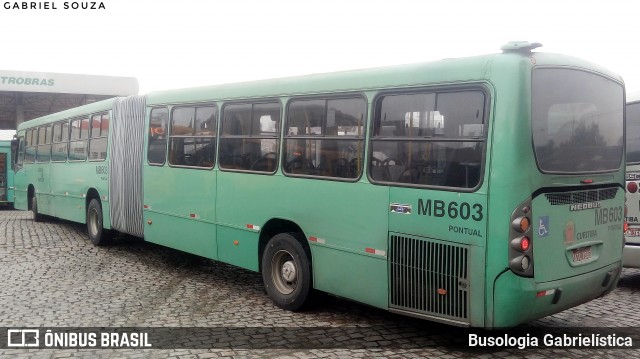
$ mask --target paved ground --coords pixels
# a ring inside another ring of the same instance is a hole
[[[168,333],[156,328],[156,343],[179,343],[194,341],[190,346],[208,349],[143,349],[136,350],[94,349],[0,349],[0,357],[60,358],[65,357],[174,357],[178,358],[253,357],[323,358],[328,357],[388,357],[403,358],[426,357],[454,358],[471,356],[556,358],[561,357],[640,357],[640,350],[604,349],[571,349],[553,348],[520,350],[515,348],[474,351],[467,348],[468,332],[461,329],[395,315],[373,308],[328,296],[321,297],[315,309],[300,313],[285,312],[274,306],[265,294],[258,274],[129,238],[120,238],[116,245],[105,248],[94,248],[87,239],[83,226],[58,220],[34,224],[28,212],[0,210],[0,328],[4,331],[8,327],[172,327],[197,328]],[[518,328],[510,334],[523,336],[528,330],[549,331],[569,327],[640,327],[640,270],[625,269],[618,288],[608,296],[550,317],[533,322],[518,335]]]

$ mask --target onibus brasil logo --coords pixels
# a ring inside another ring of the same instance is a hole
[[[149,340],[148,333],[123,331],[116,332],[112,331],[96,331],[86,330],[70,331],[65,329],[63,332],[54,332],[48,329],[42,333],[40,329],[7,329],[7,347],[12,348],[46,348],[50,347],[59,348],[137,348],[153,347]]]

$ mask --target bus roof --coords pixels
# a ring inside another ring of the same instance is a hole
[[[112,106],[116,99],[116,97],[93,103],[51,114],[38,118],[21,123],[18,127],[18,131],[34,126],[74,117],[78,117],[101,111],[106,111],[112,108]]]
[[[239,83],[226,84],[153,92],[147,95],[147,105],[156,105],[185,102],[202,102],[216,100],[248,99],[257,97],[310,95],[318,93],[363,91],[389,87],[417,86],[490,80],[493,75],[491,69],[492,65],[507,66],[516,66],[524,60],[534,56],[536,61],[530,61],[538,65],[562,65],[588,69],[599,72],[622,83],[621,77],[596,64],[570,56],[557,54],[523,51],[506,51],[502,53],[461,58],[447,59],[431,62],[411,64],[310,75]]]
[[[596,64],[571,56],[539,52],[517,51],[510,49],[501,53],[461,58],[447,59],[431,62],[411,64],[301,76],[208,86],[152,92],[146,95],[146,104],[151,106],[175,103],[191,103],[286,96],[310,95],[331,92],[335,93],[374,90],[387,87],[417,87],[430,85],[485,81],[489,81],[497,76],[503,76],[504,68],[520,66],[523,62],[533,65],[553,65],[583,68],[598,72],[622,83],[620,76]],[[116,98],[112,98],[49,115],[19,124],[18,130],[67,118],[81,116],[110,109]],[[492,71],[494,66],[502,71]]]

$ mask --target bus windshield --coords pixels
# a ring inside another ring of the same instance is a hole
[[[554,68],[541,68],[533,70],[532,87],[532,118],[533,140],[537,165],[542,172],[571,173],[615,171],[620,168],[623,151],[623,89],[621,85],[600,75],[583,71]]]
[[[626,156],[627,164],[640,164],[640,102],[627,104],[626,111]]]

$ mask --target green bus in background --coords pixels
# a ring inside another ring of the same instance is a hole
[[[608,293],[615,287],[621,271],[624,210],[624,86],[620,77],[592,63],[562,55],[532,52],[540,44],[516,42],[502,46],[503,53],[427,63],[170,91],[107,100],[36,119],[20,125],[16,180],[16,208],[32,210],[36,221],[44,214],[87,224],[89,236],[96,246],[107,243],[113,231],[131,234],[159,244],[262,273],[267,294],[278,306],[292,311],[303,308],[315,291],[323,291],[398,313],[456,325],[492,328],[509,327],[567,309]]]
[[[627,96],[626,115],[626,178],[625,233],[625,245],[623,253],[623,267],[640,268],[640,193],[639,189],[640,179],[640,100],[638,95],[634,95],[631,99]]]
[[[12,145],[16,131],[14,130],[0,130],[0,205],[12,205],[14,200],[14,185],[13,181],[14,177],[14,173],[12,167]]]

